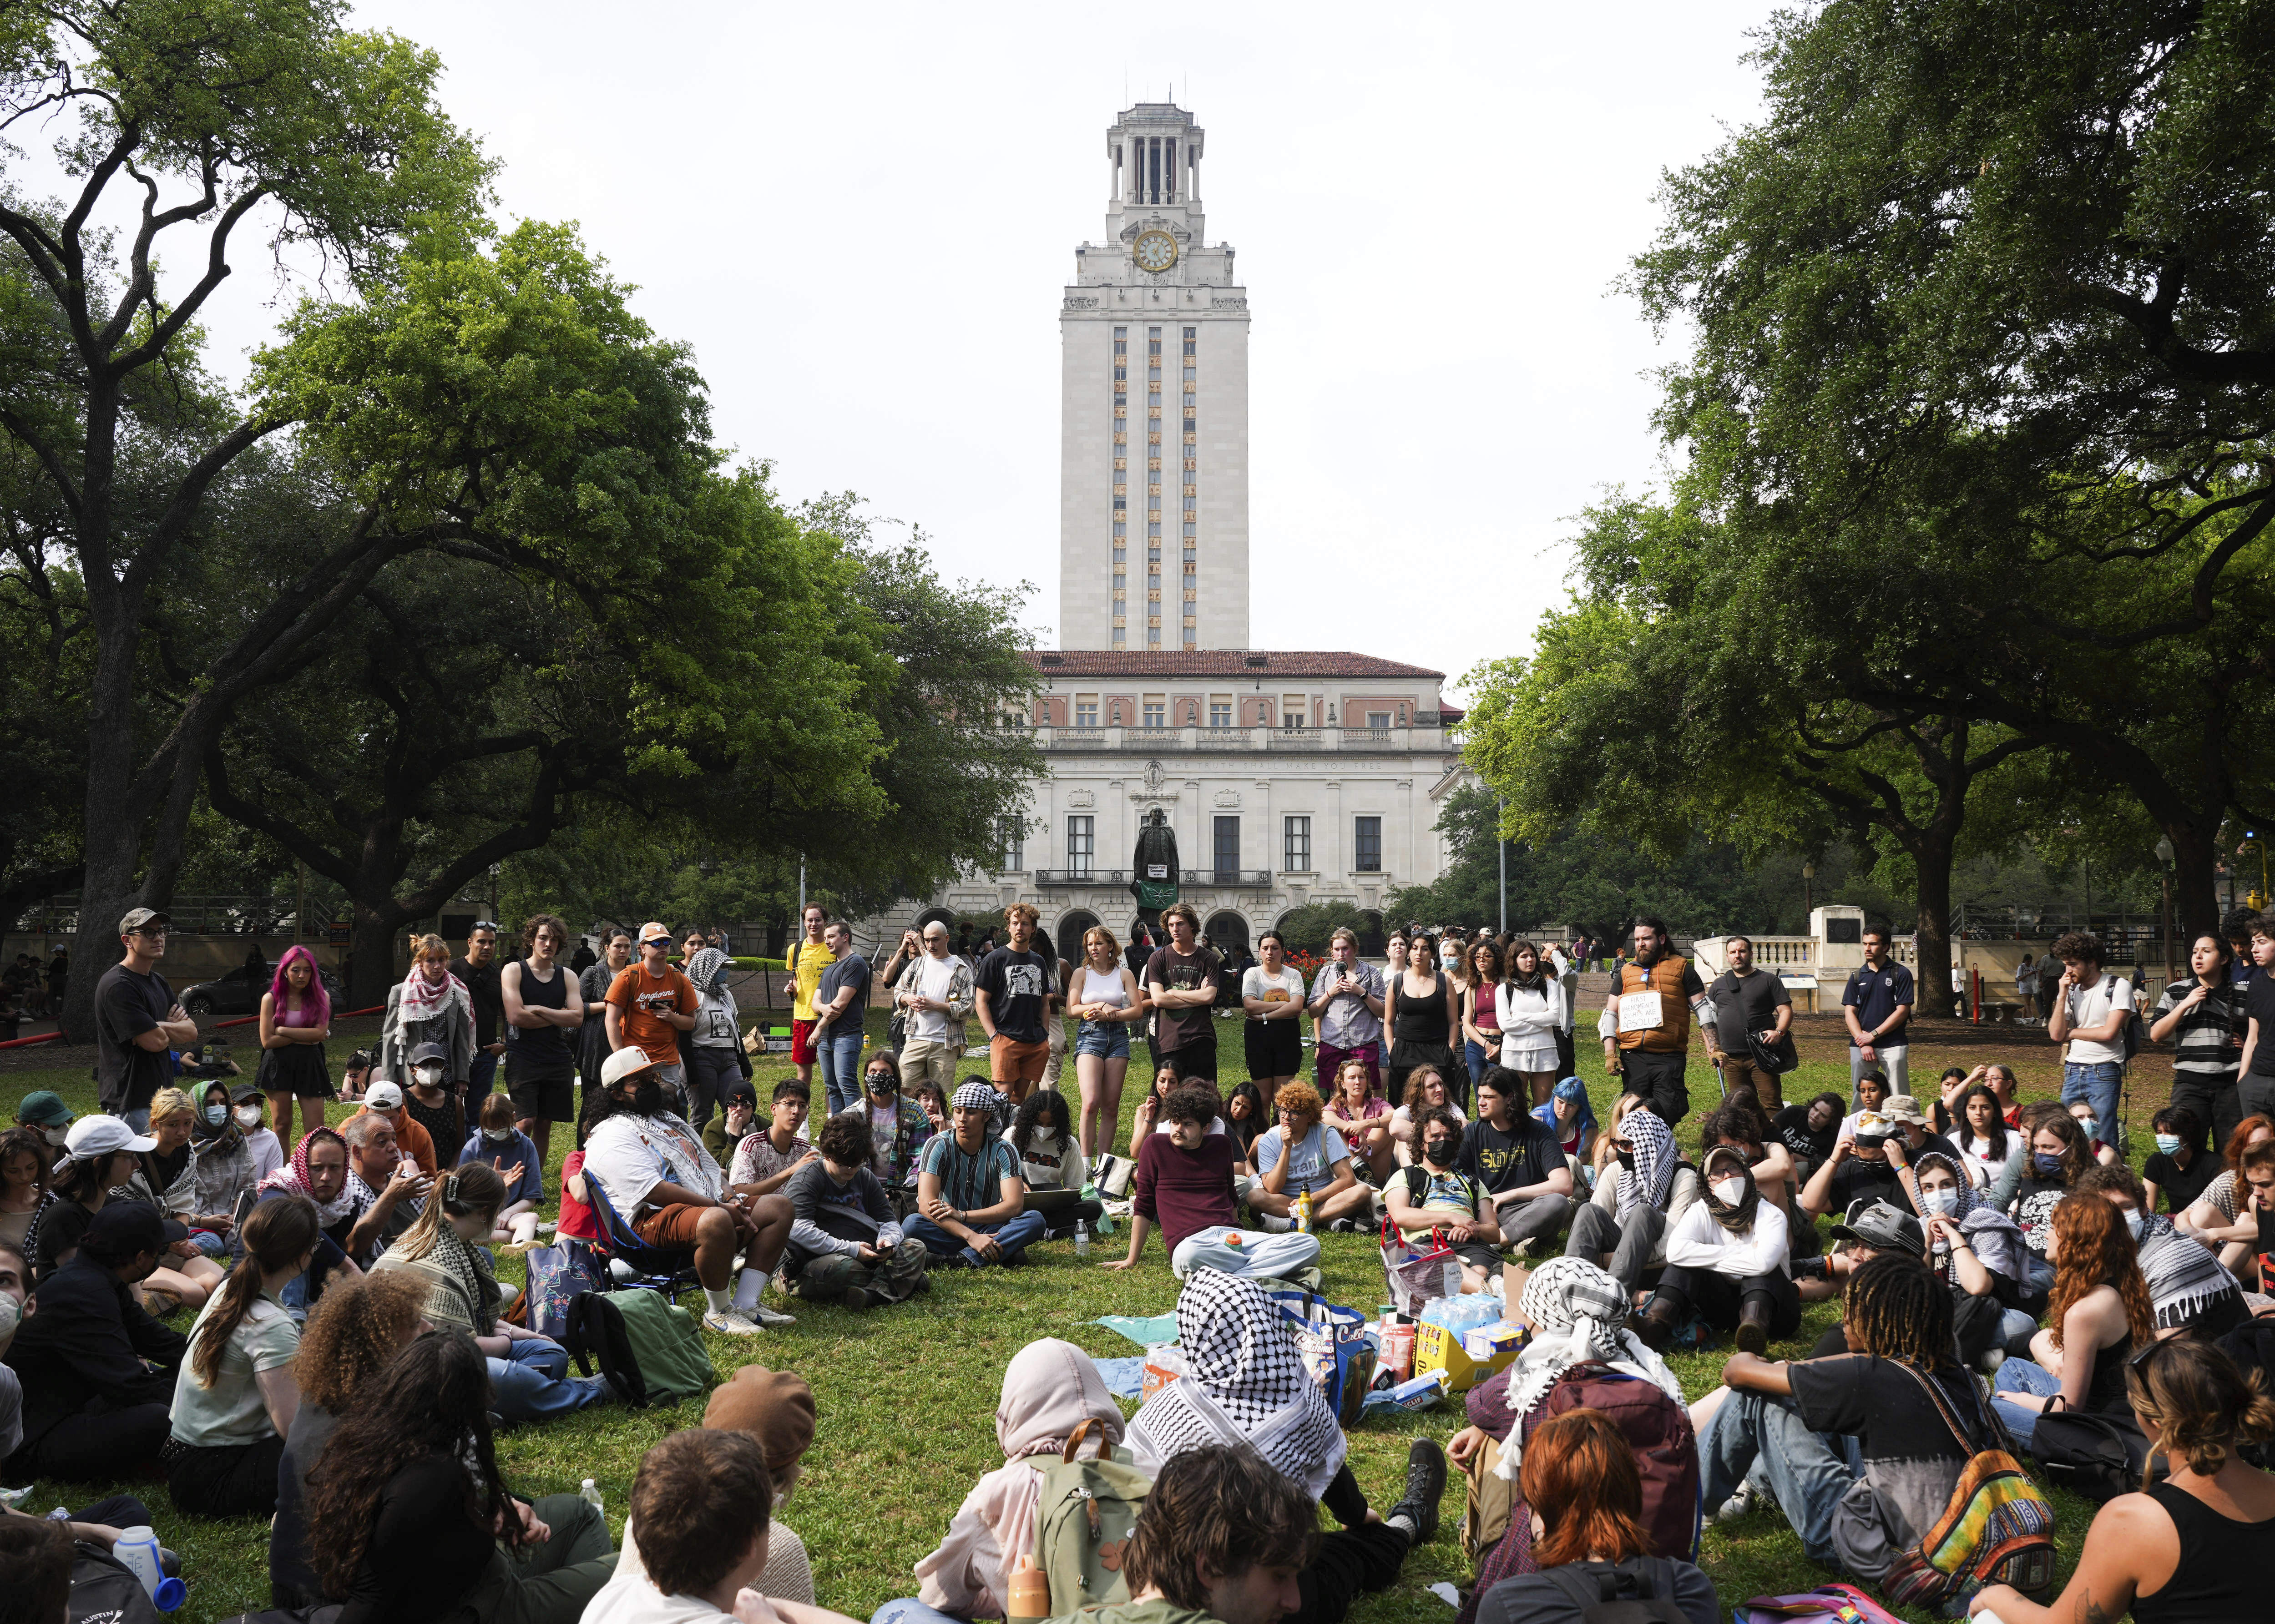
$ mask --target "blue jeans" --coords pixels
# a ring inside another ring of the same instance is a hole
[[[478,1109],[481,1100],[489,1091],[497,1070],[500,1056],[478,1048],[470,1061],[468,1091],[470,1108]]]
[[[1992,1405],[2017,1446],[2026,1454],[2032,1451],[2036,1422],[2041,1411],[2019,1407],[1999,1395],[2016,1392],[2050,1397],[2060,1391],[2060,1379],[2048,1372],[2032,1358],[2011,1358],[2000,1367],[1994,1378]]]
[[[1789,1398],[1733,1390],[1698,1439],[1703,1509],[1710,1517],[1749,1477],[1765,1479],[1811,1560],[1838,1566],[1839,1557],[1831,1535],[1834,1512],[1862,1471],[1860,1455],[1854,1439],[1815,1432],[1807,1427]]]
[[[495,1412],[505,1422],[540,1420],[577,1410],[608,1397],[608,1389],[602,1380],[568,1379],[571,1357],[562,1345],[546,1339],[515,1339],[510,1344],[508,1358],[489,1357],[487,1362],[493,1387]]]
[[[1463,1052],[1472,1091],[1476,1088],[1491,1064],[1483,1045],[1464,1039]]]
[[[861,1076],[863,1029],[858,1018],[842,1017],[815,1035],[814,1045],[824,1076],[828,1112],[831,1114],[859,1107],[863,1101]]]
[[[1007,1261],[1018,1261],[1027,1247],[1044,1237],[1047,1226],[1042,1214],[1029,1210],[1005,1222],[991,1225],[969,1225],[965,1227],[994,1236]],[[985,1261],[976,1250],[920,1214],[911,1216],[903,1226],[904,1234],[921,1242],[931,1253],[943,1258],[960,1257],[969,1266],[979,1267]]]
[[[2080,1099],[2090,1102],[2099,1124],[2099,1136],[2105,1143],[2115,1144],[2123,1067],[2120,1062],[2064,1063],[2061,1100],[2065,1107]]]
[[[887,1602],[873,1615],[869,1624],[968,1624],[968,1620],[935,1610],[912,1597]]]

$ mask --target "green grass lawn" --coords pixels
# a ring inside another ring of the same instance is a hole
[[[756,1339],[705,1336],[721,1378],[746,1362],[796,1370],[813,1385],[821,1415],[817,1441],[784,1520],[808,1545],[821,1605],[863,1619],[885,1600],[913,1591],[912,1565],[934,1546],[971,1482],[1000,1463],[992,1423],[1004,1364],[1029,1340],[1060,1336],[1102,1357],[1138,1351],[1093,1320],[1106,1314],[1153,1315],[1174,1308],[1177,1288],[1156,1237],[1140,1269],[1117,1273],[1077,1264],[1069,1243],[1037,1247],[1025,1270],[937,1273],[931,1295],[858,1316],[836,1306],[786,1303],[798,1324]],[[575,1490],[583,1477],[595,1478],[619,1535],[634,1472],[646,1447],[671,1430],[699,1421],[699,1404],[639,1412],[608,1406],[501,1438],[500,1460],[514,1489],[530,1496]],[[162,1539],[184,1553],[191,1598],[180,1618],[194,1624],[268,1605],[265,1522],[187,1520],[173,1513],[162,1478],[121,1484],[150,1503]],[[1773,1506],[1706,1533],[1700,1559],[1727,1608],[1756,1594],[1808,1589],[1831,1576],[1811,1565]],[[1460,1479],[1455,1477],[1438,1541],[1413,1553],[1396,1587],[1357,1605],[1357,1624],[1449,1621],[1452,1613],[1426,1587],[1470,1577],[1459,1548]],[[1463,1422],[1457,1401],[1418,1415],[1367,1418],[1350,1436],[1350,1461],[1361,1485],[1379,1507],[1397,1498],[1410,1436],[1447,1439]],[[1950,1025],[1947,1046],[1924,1035],[1913,1045],[1915,1086],[1924,1094],[1946,1060],[2018,1061],[2026,1098],[2058,1092],[2052,1046]],[[1326,1235],[1321,1265],[1331,1298],[1372,1314],[1385,1295],[1374,1239]],[[1831,1016],[1798,1021],[1803,1066],[1786,1084],[1789,1100],[1827,1088],[1847,1094],[1845,1052]],[[79,1067],[11,1069],[0,1083],[11,1103],[30,1089],[54,1088],[79,1112],[94,1109],[93,1084]],[[1679,1355],[1669,1361],[1694,1400],[1717,1385],[1723,1353]],[[2065,1577],[2091,1517],[2091,1507],[2058,1492]],[[1695,1152],[1698,1116],[1715,1101],[1712,1075],[1693,1063],[1694,1112],[1677,1136]],[[1837,1318],[1835,1303],[1811,1307],[1794,1343],[1773,1351],[1798,1356]],[[1237,1023],[1219,1025],[1226,1089],[1243,1077]],[[97,1491],[43,1483],[27,1509],[85,1500]],[[1615,1094],[1583,1044],[1583,1064],[1601,1119]],[[2169,1070],[2161,1056],[2143,1056],[2143,1096],[2164,1097]],[[784,1055],[758,1059],[760,1098],[791,1069]],[[332,1043],[334,1060],[369,1036],[370,1021],[345,1024]],[[1092,1263],[1122,1253],[1127,1230],[1093,1245]],[[2146,1109],[2135,1102],[2135,1156],[2146,1147]],[[1141,1094],[1135,1069],[1124,1097],[1123,1127]],[[548,1188],[572,1136],[556,1132]],[[519,1280],[518,1260],[501,1259],[501,1277]],[[883,1042],[882,1014],[872,1013],[872,1031]]]

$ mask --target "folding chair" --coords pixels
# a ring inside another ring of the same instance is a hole
[[[608,1271],[609,1289],[631,1288],[656,1290],[675,1303],[680,1294],[698,1282],[692,1250],[662,1249],[648,1244],[616,1212],[598,1180],[587,1172],[584,1178],[587,1202],[603,1234],[595,1249],[606,1261],[619,1259],[634,1273],[631,1280],[620,1281]]]

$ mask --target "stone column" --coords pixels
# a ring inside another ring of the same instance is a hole
[[[1341,794],[1342,785],[1338,780],[1330,779],[1324,782],[1324,821],[1327,827],[1315,835],[1316,857],[1324,884],[1342,888],[1349,883],[1349,864],[1344,854],[1346,838]]]

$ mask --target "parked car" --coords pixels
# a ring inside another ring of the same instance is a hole
[[[211,1016],[242,1016],[257,1014],[260,996],[269,986],[273,972],[263,971],[256,980],[249,968],[239,966],[212,980],[194,984],[180,995],[183,1008],[191,1016],[201,1018]],[[344,987],[329,968],[321,970],[321,980],[335,1009],[345,1008]]]

